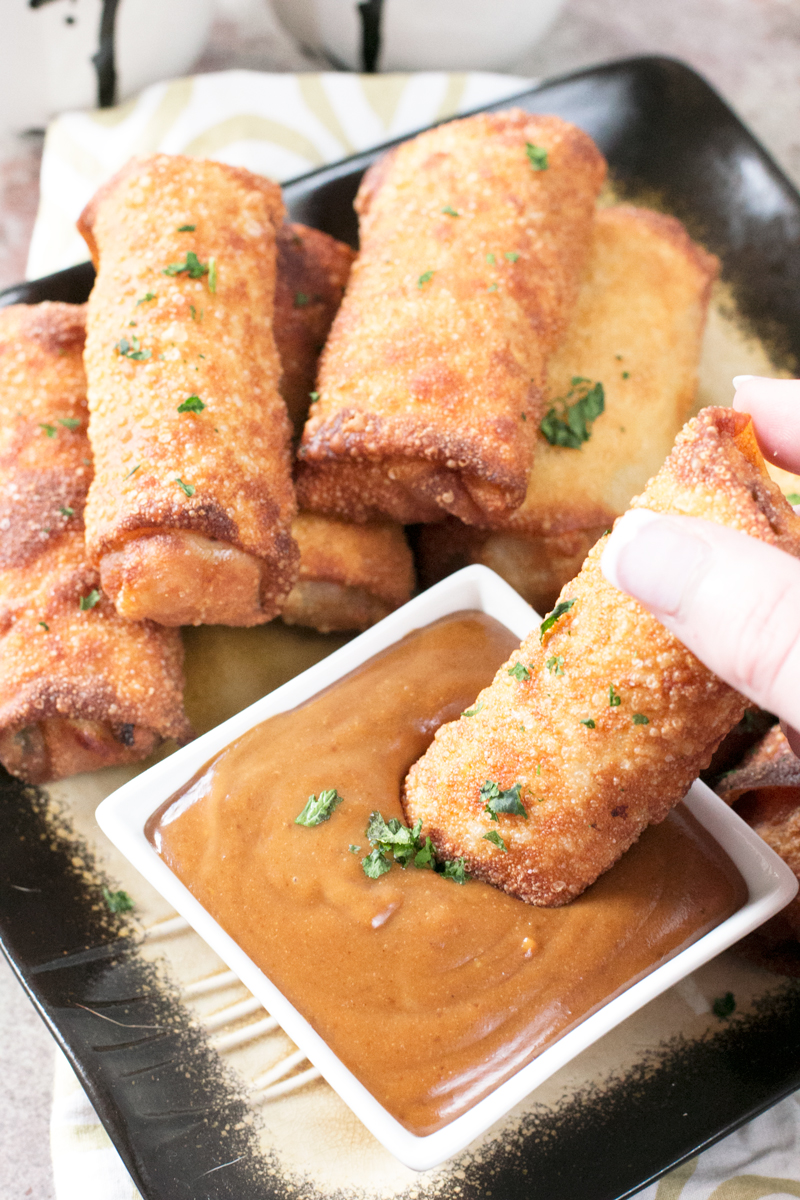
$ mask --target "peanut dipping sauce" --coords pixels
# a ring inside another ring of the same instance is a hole
[[[360,860],[371,851],[364,832],[372,810],[404,820],[399,791],[408,768],[427,748],[437,728],[469,707],[519,641],[505,627],[482,613],[449,616],[405,638],[297,709],[272,717],[230,744],[150,818],[145,832],[161,856],[211,914],[298,1009],[375,1098],[414,1135],[430,1134],[457,1117],[591,1012],[736,911],[746,900],[745,884],[726,854],[681,805],[660,825],[651,827],[615,867],[570,905],[556,909],[534,908],[482,882],[456,883],[430,870],[396,866],[375,881],[364,874]],[[294,824],[309,795],[331,787],[345,798],[327,822],[311,828]]]

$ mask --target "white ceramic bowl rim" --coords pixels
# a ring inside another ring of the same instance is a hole
[[[163,861],[143,833],[150,815],[228,743],[274,714],[296,707],[410,632],[456,611],[480,610],[500,620],[521,640],[540,619],[531,607],[496,574],[483,566],[471,566],[443,580],[331,655],[137,777],[104,800],[95,814],[102,830],[139,871],[168,900],[241,979],[379,1141],[400,1160],[415,1170],[431,1169],[464,1148],[561,1067],[627,1017],[763,923],[793,899],[799,884],[790,869],[725,803],[698,780],[683,801],[734,861],[748,886],[748,901],[736,913],[583,1021],[473,1107],[435,1133],[420,1138],[403,1127],[349,1071],[307,1021],[204,908]]]

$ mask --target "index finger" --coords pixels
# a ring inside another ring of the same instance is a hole
[[[733,380],[736,391],[732,407],[751,415],[759,444],[766,460],[774,465],[800,475],[800,380],[783,380],[752,376],[739,376]]]

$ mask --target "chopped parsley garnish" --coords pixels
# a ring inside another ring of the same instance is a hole
[[[195,306],[190,304],[190,311],[193,322],[197,320],[197,318]]]
[[[564,676],[563,664],[564,662],[563,656],[553,656],[546,661],[546,667],[549,672],[554,673],[558,676]]]
[[[420,275],[417,281],[417,286],[421,289],[426,284],[430,282],[434,274],[434,270],[428,270]]]
[[[618,707],[621,703],[621,695],[615,691],[613,683],[609,687],[609,707]]]
[[[788,493],[786,497],[787,502],[792,505],[800,505],[800,493]]]
[[[490,830],[482,836],[482,840],[486,840],[490,842],[500,849],[502,852],[507,853],[507,847],[501,835],[495,830]]]
[[[74,509],[70,506],[63,505],[59,507],[59,511],[62,516],[69,518],[74,515]]]
[[[634,713],[632,718],[634,725],[649,725],[649,718],[644,714],[640,713]]]
[[[127,338],[122,339],[114,346],[120,355],[135,361],[147,361],[151,356],[151,349],[146,349],[142,350],[138,338],[134,335],[129,342]]]
[[[195,485],[185,483],[180,477],[175,477],[173,481],[178,484],[187,497],[191,498],[195,493]]]
[[[512,668],[508,669],[507,673],[515,678],[519,682],[523,682],[530,679],[530,670],[520,662],[516,662]]]
[[[496,292],[498,289],[498,283],[494,282],[488,286],[487,290],[491,292]]]
[[[126,480],[132,476],[135,472],[139,470],[142,464],[140,462],[133,467],[124,477],[124,480]]]
[[[412,828],[407,827],[397,818],[384,819],[380,812],[372,811],[365,832],[373,849],[362,861],[362,867],[369,878],[376,878],[390,870],[394,861],[404,869],[412,863],[418,868],[436,868],[435,853],[430,837],[421,838],[422,820],[417,820]]]
[[[206,406],[204,402],[196,395],[191,395],[176,408],[179,413],[199,413],[205,410]]]
[[[496,258],[494,254],[490,252],[486,254],[486,262],[490,265],[496,265]]]
[[[436,865],[434,847],[430,837],[426,837],[425,841],[420,850],[418,850],[414,857],[414,863],[417,868],[423,868],[428,867],[435,869]]]
[[[623,379],[627,380],[630,376],[630,372],[624,370],[621,374],[622,379]]]
[[[39,428],[43,429],[46,435],[51,438],[55,436],[57,432],[56,428],[53,424],[49,423],[40,423]]]
[[[351,843],[348,848],[350,853],[355,854],[360,853],[361,846],[357,845]]]
[[[565,601],[560,601],[549,615],[542,622],[540,628],[540,641],[543,640],[544,636],[563,615],[570,610],[576,601],[573,598]]]
[[[451,880],[461,885],[466,884],[469,879],[469,875],[466,870],[466,859],[462,857],[454,860],[446,860],[443,865],[441,872],[443,877]]]
[[[527,414],[523,411],[520,415],[523,422],[527,422]]]
[[[512,263],[518,261],[520,254],[515,251],[505,251],[504,254],[505,259]]]
[[[456,218],[460,216],[460,215],[455,209],[448,205],[441,209],[441,213]]]
[[[169,276],[176,276],[182,274],[186,274],[193,279],[197,279],[209,273],[210,267],[210,263],[206,264],[201,263],[194,251],[188,251],[184,261],[170,264],[161,272]]]
[[[49,626],[45,621],[41,620],[37,624],[42,627],[44,630],[49,632]]]
[[[318,797],[314,794],[310,795],[303,809],[295,819],[295,824],[308,827],[316,826],[329,819],[343,799],[334,788],[321,791]]]
[[[391,863],[387,857],[376,847],[367,856],[362,859],[362,867],[367,877],[374,879],[378,878],[384,874],[391,870]]]
[[[480,702],[471,709],[465,710],[461,715],[467,717],[472,717],[478,714],[484,707],[483,702]]]
[[[580,377],[573,377],[569,392],[552,406],[540,424],[541,433],[551,445],[577,449],[591,437],[591,424],[604,412],[605,404],[603,384]]]
[[[296,292],[294,299],[294,307],[305,307],[309,302],[309,296],[302,292]]]
[[[313,391],[309,393],[310,400],[312,404],[315,403],[319,400],[319,392]]]
[[[722,996],[715,999],[712,1005],[712,1011],[719,1019],[727,1019],[732,1015],[736,1008],[736,1001],[733,993],[729,991]]]
[[[81,424],[81,420],[77,418],[58,418],[58,424],[68,429],[73,430],[79,428]]]
[[[103,895],[108,908],[112,913],[117,914],[127,912],[132,910],[134,905],[132,900],[126,891],[122,890],[111,892],[108,888],[102,887]]]
[[[179,232],[193,232],[196,230],[196,226],[193,224],[186,224],[181,226],[176,230]]]
[[[485,801],[484,810],[489,813],[492,820],[497,821],[500,813],[520,815],[527,819],[528,814],[520,799],[521,782],[514,784],[510,789],[502,790],[496,782],[487,779],[480,789],[480,798]]]
[[[580,723],[588,728],[593,729],[597,726],[593,718],[587,718],[585,719],[581,719]]]
[[[148,291],[144,296],[137,300],[136,305],[137,307],[143,303],[151,301],[157,298],[156,294]]]
[[[98,589],[94,588],[85,596],[79,597],[79,607],[80,611],[88,611],[95,607],[99,602],[101,598],[101,593]]]
[[[537,171],[548,169],[548,153],[546,149],[526,141],[526,153],[533,169]]]
[[[208,274],[208,288],[211,293],[216,293],[218,277],[216,259],[212,257],[209,259]]]

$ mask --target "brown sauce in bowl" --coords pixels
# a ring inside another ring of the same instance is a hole
[[[305,704],[269,719],[227,746],[149,820],[146,833],[164,860],[211,914],[298,1009],[380,1103],[411,1132],[425,1136],[460,1115],[590,1013],[736,911],[747,900],[744,882],[727,855],[682,806],[647,831],[616,865],[573,903],[558,909],[534,908],[481,882],[456,883],[430,870],[396,866],[378,879],[366,878],[360,861],[371,850],[364,831],[372,810],[404,820],[399,797],[404,774],[430,743],[438,726],[468,708],[519,641],[498,622],[480,613],[459,613],[416,631]],[[328,821],[311,828],[294,824],[309,795],[331,787],[345,798]]]

